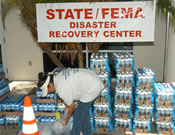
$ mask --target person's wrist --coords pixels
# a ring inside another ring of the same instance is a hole
[[[63,120],[64,125],[65,125],[67,124],[67,120],[65,120],[67,119]]]

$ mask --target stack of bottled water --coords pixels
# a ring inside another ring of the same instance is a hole
[[[3,80],[5,79],[1,79],[0,82],[0,98],[10,91],[10,89],[8,83]]]
[[[134,119],[133,124],[133,131],[138,133],[142,133],[140,132],[145,133],[150,133],[151,131],[151,121],[147,119]]]
[[[136,74],[136,89],[142,89],[140,90],[151,89],[155,89],[156,77],[153,71],[149,68],[137,68],[135,72]]]
[[[122,131],[132,131],[132,119],[124,118],[115,118],[115,125],[114,126],[117,130]]]
[[[97,54],[93,53],[92,54],[90,60],[90,69],[96,72],[96,73],[105,72],[109,72],[110,71],[109,66],[109,61],[108,54],[106,53],[95,53]]]
[[[118,74],[119,71],[120,72],[129,72],[134,71],[134,59],[132,54],[128,52],[115,52],[117,53],[113,53],[113,64],[114,68]]]
[[[25,95],[18,95],[12,94],[4,100],[3,101],[1,104],[2,113],[3,112],[19,112],[20,110],[20,102],[24,99]]]
[[[112,125],[111,121],[112,115],[112,108],[111,87],[111,83],[110,79],[111,75],[110,71],[108,54],[106,53],[94,53],[91,55],[90,62],[90,69],[97,73],[97,74],[101,79],[103,82],[105,88],[102,91],[98,96],[92,108],[94,121],[95,126],[94,124],[95,129],[97,132],[104,131],[111,131],[112,133]],[[99,126],[103,124],[108,123],[106,124],[110,126]],[[101,124],[99,124],[100,122]]]
[[[36,97],[34,97],[34,103],[32,103],[33,109],[34,107],[34,112],[37,112],[38,120],[40,122],[50,122],[57,118],[56,117],[55,113],[57,112],[58,108],[57,109],[58,102],[58,98],[56,93],[55,92],[53,93],[49,93],[45,96],[47,97],[42,97],[42,91],[38,88],[37,87],[36,93]]]
[[[36,94],[37,98],[40,99],[54,99],[56,95],[53,91],[53,93],[49,93],[44,97],[42,97],[42,90],[38,88],[37,87]]]
[[[63,103],[59,103],[57,106],[57,112],[61,113],[60,114],[60,117],[63,117],[65,110],[65,104]]]
[[[10,92],[10,89],[8,84],[5,80],[4,76],[5,74],[4,73],[4,69],[1,63],[0,66],[0,129],[4,129],[5,127],[5,116],[1,113],[5,111],[3,110],[8,107],[7,106],[3,104],[2,105],[4,98],[5,100],[8,96]]]
[[[1,102],[1,107],[2,115],[4,120],[5,128],[8,129],[21,129],[22,124],[21,121],[21,114],[20,112],[21,104],[20,104],[23,99],[24,99],[25,95],[18,95],[12,94],[9,96]],[[1,121],[3,121],[2,118]]]
[[[173,134],[175,130],[174,122],[175,118],[174,106],[175,104],[175,93],[173,87],[174,89],[174,84],[172,83],[156,83],[155,98],[155,110],[156,128],[158,133],[161,134],[159,133]]]
[[[22,118],[20,116],[16,115],[6,115],[5,118],[5,123],[6,129],[21,129],[22,123]]]
[[[108,132],[112,132],[113,131],[113,127],[112,120],[107,117],[96,117],[94,122],[96,130],[97,128],[98,130],[98,132],[105,132],[103,131]]]
[[[4,75],[4,69],[1,63],[0,66],[0,102],[9,95],[7,95],[10,91],[10,89],[8,84],[5,80]]]
[[[38,105],[36,101],[37,97],[38,96],[32,95],[30,97],[32,104],[33,110],[35,113],[38,112]],[[20,101],[19,106],[20,104],[20,111],[23,112],[24,110],[24,98]],[[24,96],[25,96],[25,95],[24,94]]]
[[[49,122],[51,123],[56,121],[56,117],[52,116],[38,116],[37,118],[36,116],[36,121],[39,122],[44,122],[42,123]]]
[[[144,133],[150,133],[151,131],[151,122],[154,115],[154,96],[155,82],[156,80],[155,75],[151,69],[147,68],[138,68],[135,70],[136,80],[136,87],[134,95],[135,95],[135,106],[133,124],[133,132]]]
[[[127,52],[115,52],[117,53],[113,53],[113,65],[116,72],[116,88],[114,92],[114,106],[113,110],[114,122],[114,126],[115,130],[120,131],[132,131],[132,127],[133,109],[133,102],[134,104],[133,91],[135,86],[134,75],[133,70],[134,72],[134,59],[132,54]]]
[[[0,129],[4,129],[5,127],[5,117],[4,116],[0,116]]]
[[[100,102],[95,102],[94,105],[94,117],[112,117],[112,109],[110,103]]]

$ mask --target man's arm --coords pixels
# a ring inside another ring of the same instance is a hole
[[[66,119],[65,117],[64,121],[66,125],[68,121],[72,115],[74,111],[76,106],[74,102],[72,102],[72,103],[69,107],[68,113]]]

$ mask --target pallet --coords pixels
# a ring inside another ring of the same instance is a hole
[[[54,103],[56,101],[53,99],[36,99],[36,102],[39,103]]]
[[[4,125],[2,126],[0,126],[0,128],[1,130],[6,128],[5,127]]]
[[[0,103],[2,101],[10,95],[11,95],[11,92],[10,91],[8,92],[2,96],[0,98]]]
[[[20,112],[1,112],[2,116],[5,115],[16,115],[20,116]]]
[[[7,125],[6,128],[8,130],[18,130],[19,129],[19,125]]]
[[[54,112],[39,112],[35,113],[35,116],[56,116],[56,113]]]

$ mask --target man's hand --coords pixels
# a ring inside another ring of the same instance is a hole
[[[67,116],[64,121],[65,125],[66,123],[67,125],[68,121],[72,115],[74,111],[76,106],[74,102],[71,102],[73,103],[69,106],[69,110]]]

